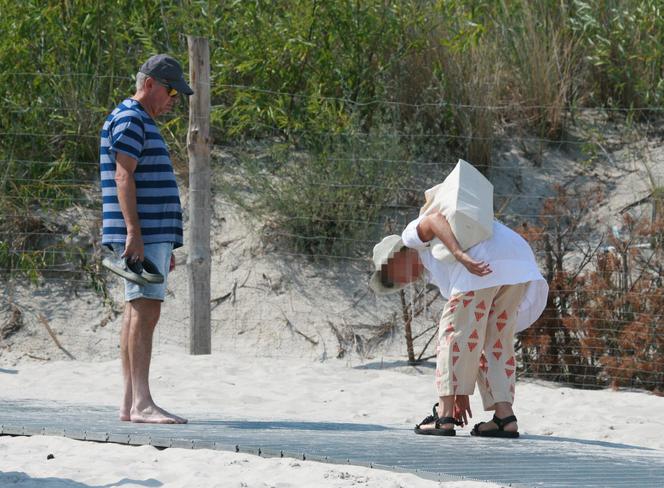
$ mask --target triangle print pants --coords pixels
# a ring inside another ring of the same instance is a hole
[[[451,297],[443,309],[439,327],[435,384],[439,396],[462,395],[473,395],[475,382],[479,388],[485,410],[494,410],[497,402],[513,403],[515,391],[515,373],[514,338],[517,311],[527,287],[527,283],[512,285],[504,285],[462,293]]]

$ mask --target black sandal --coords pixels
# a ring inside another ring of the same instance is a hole
[[[497,425],[497,429],[492,429],[480,431],[478,427],[486,422],[480,422],[474,426],[470,433],[473,437],[474,436],[501,438],[519,438],[519,432],[504,431],[505,426],[513,422],[517,422],[517,418],[513,415],[500,419],[494,415],[492,421]]]
[[[440,425],[448,424],[463,425],[460,421],[452,417],[438,417],[436,407],[440,404],[436,403],[433,407],[432,415],[428,416],[421,422],[415,426],[414,431],[416,434],[425,435],[450,436],[455,436],[455,428],[441,428]],[[434,422],[434,428],[421,429],[420,426],[431,423]]]

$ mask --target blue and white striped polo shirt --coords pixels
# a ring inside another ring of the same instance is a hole
[[[136,187],[137,208],[144,244],[154,243],[173,242],[175,248],[182,246],[183,240],[182,210],[175,176],[167,147],[155,123],[137,100],[126,99],[108,116],[101,130],[100,157],[101,184],[103,203],[103,232],[102,243],[107,245],[111,243],[125,243],[127,234],[126,227],[118,201],[115,179],[115,153],[124,153],[138,161],[134,176]]]

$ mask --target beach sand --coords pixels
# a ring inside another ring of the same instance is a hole
[[[160,406],[187,418],[209,417],[255,420],[285,420],[368,423],[399,427],[411,427],[429,413],[434,402],[432,367],[407,367],[395,358],[369,361],[336,360],[316,361],[300,358],[249,357],[245,354],[217,353],[207,356],[191,356],[174,346],[162,346],[153,361],[151,372],[152,395]],[[250,455],[206,450],[158,449],[149,446],[137,447],[91,443],[55,437],[0,437],[0,486],[35,487],[133,486],[200,487],[432,487],[437,486],[466,488],[499,486],[491,483],[469,480],[439,483],[404,474],[354,466],[344,466],[291,459],[266,459]],[[601,390],[578,390],[546,382],[518,381],[515,408],[522,433],[610,442],[664,450],[663,398],[645,392]],[[26,361],[0,370],[1,395],[4,400],[36,399],[95,405],[117,405],[120,399],[121,381],[119,360],[99,362],[59,361],[45,363]],[[478,392],[470,399],[474,415],[471,424],[491,417],[482,410]]]

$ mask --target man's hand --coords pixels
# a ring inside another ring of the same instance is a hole
[[[128,233],[125,244],[125,248],[122,257],[124,258],[128,258],[132,261],[144,261],[144,245],[141,234],[132,233]]]
[[[470,406],[469,399],[469,395],[455,395],[454,412],[454,418],[460,421],[465,425],[468,425],[468,418],[472,418],[472,412]]]
[[[175,258],[173,254],[171,254],[169,268],[169,272],[171,272],[175,269],[176,265],[176,263]]]
[[[491,273],[492,271],[489,264],[483,261],[477,261],[473,259],[468,255],[464,252],[459,252],[455,257],[470,273],[481,277],[485,276]]]

